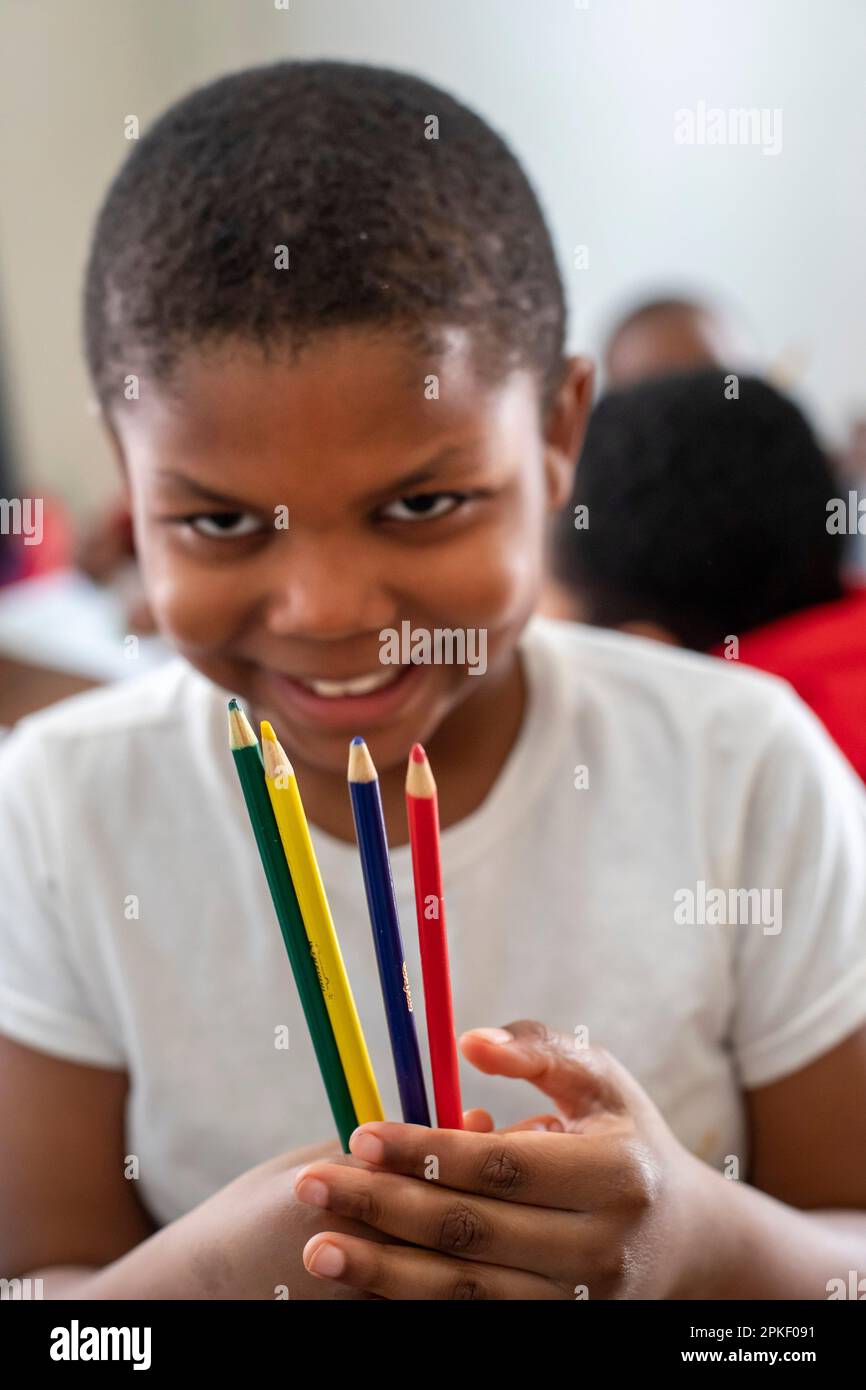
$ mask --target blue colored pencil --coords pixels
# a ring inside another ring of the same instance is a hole
[[[390,864],[378,776],[364,739],[355,737],[350,748],[348,782],[381,985],[404,1122],[430,1126],[430,1119]]]

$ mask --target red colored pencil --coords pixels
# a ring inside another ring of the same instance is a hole
[[[406,803],[410,837],[430,1058],[438,1125],[445,1128],[463,1129],[463,1119],[449,970],[440,856],[438,807],[436,786],[423,746],[414,744],[409,761],[406,782]]]

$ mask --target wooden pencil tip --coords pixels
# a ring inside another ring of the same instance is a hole
[[[230,748],[235,749],[246,747],[258,747],[258,742],[255,733],[246,716],[235,698],[229,702],[228,716]]]
[[[262,725],[263,735],[262,745],[263,761],[266,778],[277,781],[281,789],[285,789],[287,783],[286,779],[294,777],[294,770],[285,752],[271,729],[271,737],[264,736],[265,721]]]
[[[263,720],[260,724],[262,740],[276,743],[277,741],[275,733],[269,721]]]
[[[436,784],[423,746],[417,743],[412,748],[407,768],[405,790],[407,794],[415,797],[432,798],[436,793]]]
[[[368,748],[362,737],[357,736],[351,741],[348,766],[348,782],[372,782],[377,780],[377,772]]]

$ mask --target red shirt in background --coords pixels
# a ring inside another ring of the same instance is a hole
[[[820,719],[859,774],[866,781],[866,584],[850,587],[842,599],[802,611],[752,631],[739,640],[739,660],[787,680]],[[715,648],[713,653],[720,656],[722,648]]]
[[[42,576],[71,565],[73,557],[73,528],[68,509],[64,501],[48,496],[43,496],[42,537],[39,544],[26,544],[23,538],[13,533],[3,537],[3,549],[0,558],[0,586]]]

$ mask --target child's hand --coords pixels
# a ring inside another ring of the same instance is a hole
[[[363,1167],[359,1159],[341,1153],[337,1140],[330,1140],[283,1153],[248,1170],[206,1200],[131,1249],[127,1254],[82,1279],[78,1291],[69,1297],[120,1299],[212,1300],[217,1299],[372,1299],[377,1295],[334,1284],[326,1288],[306,1271],[300,1254],[313,1235],[325,1225],[325,1215],[299,1201],[293,1193],[293,1180],[300,1166],[317,1159],[330,1164]],[[373,1243],[389,1238],[357,1221],[329,1216],[326,1224]],[[465,1123],[487,1125],[485,1112],[466,1112]]]
[[[482,1112],[474,1112],[472,1130],[454,1131],[391,1123],[368,1123],[351,1140],[352,1153],[367,1166],[335,1166],[323,1160],[308,1164],[294,1179],[298,1198],[340,1217],[355,1219],[403,1244],[386,1244],[332,1231],[320,1231],[304,1247],[304,1264],[311,1273],[390,1299],[466,1299],[666,1298],[688,1293],[692,1260],[697,1258],[702,1213],[718,1195],[705,1178],[716,1177],[680,1145],[651,1101],[629,1072],[601,1048],[575,1049],[574,1041],[529,1021],[508,1025],[513,1041],[491,1041],[502,1029],[469,1033],[460,1042],[466,1057],[483,1072],[529,1080],[557,1103],[563,1132],[542,1132],[547,1117],[539,1117],[501,1133],[490,1133]]]

